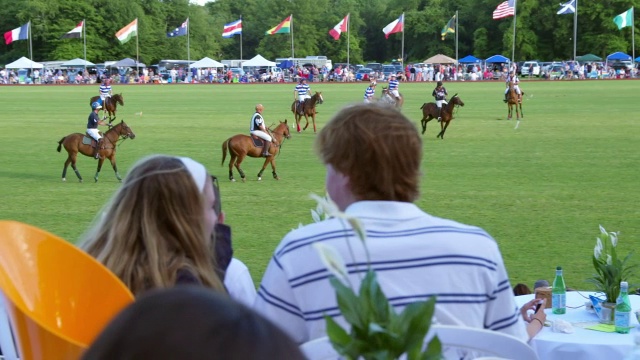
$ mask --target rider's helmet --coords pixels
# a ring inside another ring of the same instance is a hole
[[[102,107],[99,102],[93,102],[91,106],[92,108],[92,110],[101,109]]]
[[[376,86],[377,85],[376,81],[371,81],[370,86]]]
[[[443,85],[442,81],[438,81],[437,84],[438,88],[439,87]]]
[[[306,78],[302,77],[300,80],[300,82],[301,84],[305,82],[306,80]]]

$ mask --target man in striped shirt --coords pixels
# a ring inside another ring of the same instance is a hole
[[[366,103],[370,103],[373,101],[375,93],[376,82],[374,81],[373,80],[367,88],[366,88],[364,96],[364,102]]]
[[[400,102],[399,85],[399,81],[396,79],[396,75],[391,74],[393,75],[390,75],[388,84],[389,92],[392,96],[393,95],[396,100],[396,102]]]
[[[305,100],[311,97],[309,94],[310,94],[310,86],[306,83],[306,79],[305,78],[301,78],[298,85],[297,84],[294,90],[294,99],[297,97],[295,97],[297,94],[298,106],[298,113],[303,114],[304,107],[303,107]]]
[[[106,119],[106,111],[105,109],[107,104],[106,103],[110,100],[111,94],[112,96],[111,79],[109,78],[104,78],[99,88],[100,102],[99,102],[103,110],[103,119]]]
[[[326,191],[346,216],[359,218],[368,238],[362,243],[344,217],[334,217],[296,229],[287,234],[276,249],[263,277],[254,308],[283,328],[300,344],[326,335],[325,315],[332,317],[342,326],[347,325],[337,305],[335,292],[329,281],[331,274],[323,264],[313,245],[318,242],[332,248],[343,258],[353,288],[358,289],[362,278],[369,267],[376,272],[379,283],[390,303],[398,312],[411,302],[427,300],[431,296],[437,296],[435,319],[441,323],[500,331],[526,341],[528,337],[511,289],[507,272],[497,242],[482,229],[427,214],[414,204],[419,195],[423,151],[421,138],[414,124],[398,111],[387,106],[374,104],[357,104],[342,109],[321,130],[316,140],[316,148],[326,168]]]

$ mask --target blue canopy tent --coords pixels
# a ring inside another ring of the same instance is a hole
[[[640,62],[640,57],[636,57],[638,58],[635,58],[635,62]]]
[[[606,59],[608,61],[613,61],[617,60],[622,61],[626,60],[628,61],[632,60],[631,56],[622,52],[615,52],[615,53],[608,55]]]
[[[493,55],[485,60],[486,63],[507,63],[511,61],[507,58],[501,55]]]
[[[291,68],[294,64],[292,60],[287,60],[283,61],[279,64],[276,66],[282,69],[286,69]]]
[[[477,58],[472,55],[469,55],[463,58],[458,61],[460,63],[478,63],[482,62],[482,60]]]

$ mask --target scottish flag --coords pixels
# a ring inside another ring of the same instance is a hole
[[[576,4],[576,0],[571,0],[565,3],[561,4],[560,3],[561,9],[556,13],[560,15],[563,14],[571,14],[575,13],[576,9],[575,8]]]

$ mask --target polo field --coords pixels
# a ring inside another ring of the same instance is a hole
[[[586,280],[593,272],[591,258],[600,223],[609,231],[620,231],[622,253],[629,252],[640,239],[640,145],[640,124],[636,104],[640,81],[624,80],[557,81],[522,81],[524,114],[516,130],[516,120],[507,120],[507,105],[503,102],[505,86],[504,82],[445,82],[450,97],[457,92],[466,106],[456,108],[444,139],[436,138],[441,124],[431,120],[423,137],[423,171],[418,206],[433,215],[485,228],[499,243],[512,285],[523,282],[531,287],[536,279],[552,280],[557,264],[563,267],[568,288],[591,289]],[[220,179],[222,207],[232,231],[235,255],[250,268],[255,284],[259,282],[275,247],[289,230],[312,221],[310,210],[316,206],[309,193],[324,194],[325,169],[313,150],[314,133],[312,127],[298,134],[291,109],[295,83],[283,84],[213,84],[113,85],[113,93],[122,93],[127,102],[118,108],[116,123],[123,119],[135,133],[135,138],[118,142],[118,169],[123,176],[140,157],[156,153],[187,156],[202,163]],[[98,162],[90,157],[79,156],[76,167],[86,180],[81,184],[73,174],[61,181],[66,154],[55,151],[61,137],[74,132],[84,133],[90,109],[86,98],[98,94],[98,86],[0,86],[2,105],[0,120],[0,218],[21,221],[41,228],[76,243],[120,184],[106,161],[97,183],[93,179]],[[267,173],[260,182],[256,178],[265,159],[247,158],[242,165],[248,181],[229,182],[227,164],[221,166],[223,141],[236,134],[248,134],[250,120],[257,102],[263,104],[265,122],[269,127],[287,119],[291,127],[291,138],[284,140],[277,159],[279,181]],[[316,107],[318,132],[338,109],[348,104],[362,102],[366,83],[310,83],[311,90],[321,92],[324,102]],[[405,101],[401,110],[421,131],[422,104],[432,101],[433,82],[399,83]],[[379,99],[382,87],[380,82],[375,96]]]

